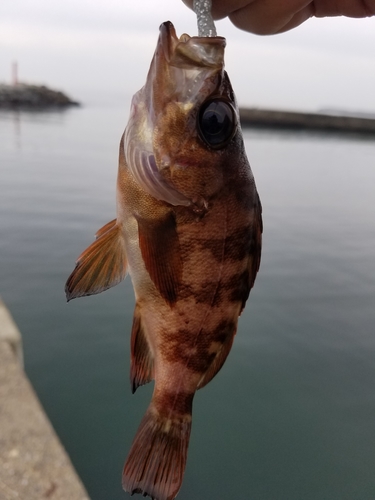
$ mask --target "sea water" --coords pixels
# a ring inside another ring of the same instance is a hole
[[[187,467],[179,500],[374,500],[375,490],[375,141],[357,136],[342,136],[249,130],[244,132],[247,151],[263,205],[264,235],[261,269],[242,317],[232,351],[221,372],[208,386],[198,392],[194,401],[193,424]],[[37,113],[0,112],[0,294],[13,315],[23,335],[26,370],[44,407],[93,500],[117,500],[130,498],[121,488],[122,468],[133,438],[152,393],[152,383],[131,395],[129,377],[129,346],[134,300],[130,279],[102,294],[65,303],[64,284],[78,256],[93,240],[95,231],[115,217],[115,190],[119,140],[127,120],[127,109],[95,106],[59,112]]]

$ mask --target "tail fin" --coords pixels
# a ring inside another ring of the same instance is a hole
[[[139,493],[150,496],[153,500],[174,500],[181,486],[185,469],[191,426],[191,415],[193,395],[185,395],[176,395],[174,402],[177,406],[173,405],[179,412],[174,411],[169,414],[167,404],[163,412],[159,412],[153,400],[152,401],[141,423],[134,440],[124,468],[122,481],[124,490],[130,493]],[[185,402],[180,401],[182,396],[186,398]]]

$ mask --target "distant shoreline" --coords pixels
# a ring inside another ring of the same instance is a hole
[[[38,110],[54,108],[64,108],[72,106],[80,106],[80,103],[71,99],[64,93],[60,91],[51,89],[43,85],[40,86],[21,83],[14,85],[0,84],[0,109],[19,109]]]
[[[320,131],[340,133],[357,133],[375,136],[375,115],[369,117],[352,114],[343,114],[327,111],[328,112],[311,113],[292,111],[240,107],[240,119],[242,128],[262,128],[282,130],[305,131]],[[81,106],[79,102],[73,100],[61,91],[51,89],[43,85],[34,85],[22,83],[11,85],[0,83],[0,110],[26,110],[39,111],[51,109],[62,109],[74,106]]]
[[[311,113],[269,110],[256,108],[240,108],[240,117],[242,128],[252,127],[291,130],[302,130],[317,131],[358,133],[375,135],[375,118],[367,118],[356,116],[327,114],[323,113]]]

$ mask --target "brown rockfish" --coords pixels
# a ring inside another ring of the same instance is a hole
[[[120,143],[117,195],[117,217],[98,231],[96,241],[82,253],[66,285],[67,299],[98,293],[117,284],[129,273],[133,283],[136,301],[131,337],[131,384],[133,392],[141,385],[154,379],[155,383],[152,400],[135,437],[123,471],[123,487],[129,493],[141,493],[158,500],[173,500],[180,489],[185,468],[192,417],[192,403],[195,392],[209,382],[221,368],[231,348],[240,314],[244,307],[260,264],[262,224],[261,207],[254,180],[245,152],[235,97],[224,67],[225,38],[219,37],[191,37],[185,34],[178,38],[171,22],[166,22],[160,26],[160,34],[145,86],[133,97],[129,121]]]

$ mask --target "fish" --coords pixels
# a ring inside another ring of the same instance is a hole
[[[99,230],[94,241],[79,257],[66,285],[66,300],[99,293],[118,284],[130,273],[135,295],[135,307],[131,335],[131,355],[130,378],[132,391],[153,380],[154,388],[150,404],[140,424],[124,466],[122,480],[124,491],[142,494],[156,500],[173,500],[182,486],[192,422],[192,406],[195,393],[209,383],[222,367],[230,351],[237,329],[238,320],[253,286],[260,264],[262,236],[262,208],[252,172],[245,151],[236,99],[224,65],[225,37],[178,36],[170,21],[161,24],[156,48],[144,86],[133,96],[128,124],[120,141],[117,187],[117,217]]]

